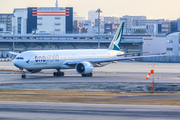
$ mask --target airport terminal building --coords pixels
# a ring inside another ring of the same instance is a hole
[[[167,38],[166,45],[167,54],[170,54],[176,56],[180,56],[180,32],[177,32],[167,35],[166,40]]]
[[[94,34],[95,35],[83,34],[70,34],[46,35],[28,34],[24,35],[20,34],[15,34],[17,35],[0,35],[0,40],[1,44],[0,45],[0,57],[4,58],[12,56],[8,55],[8,51],[12,51],[13,49],[13,41],[14,43],[14,50],[17,52],[22,52],[32,50],[53,50],[74,49],[97,49],[98,47],[98,35]],[[124,51],[125,53],[138,52],[143,52],[152,51],[151,54],[163,53],[166,52],[166,38],[164,37],[155,36],[147,35],[125,35],[122,37],[121,46],[121,51]],[[101,34],[100,36],[100,40],[101,44],[100,45],[101,49],[107,49],[112,41],[114,34],[107,35],[105,34]]]
[[[98,49],[98,38],[101,42],[101,49],[107,49],[113,38],[115,34],[101,34],[99,37],[96,33],[92,34],[73,34],[73,7],[58,7],[58,5],[55,7],[36,7],[20,8],[14,9],[13,14],[8,15],[0,15],[0,22],[4,20],[3,17],[7,18],[5,23],[8,23],[8,27],[11,26],[13,34],[0,34],[0,58],[12,57],[13,56],[7,53],[10,51],[14,51],[20,53],[25,51],[34,50],[51,50],[74,49]],[[126,53],[137,52],[146,52],[151,51],[150,55],[151,54],[168,53],[175,53],[174,56],[180,56],[179,33],[174,33],[167,36],[166,35],[150,34],[124,34],[122,39],[121,50]],[[156,60],[156,59],[152,60],[148,58],[144,61],[159,61],[160,59]],[[0,24],[0,28],[1,27],[8,30],[7,26]],[[152,25],[148,27],[152,33],[154,28]],[[124,32],[128,29],[128,24],[125,24]],[[93,31],[96,29],[89,29],[89,31]],[[135,26],[135,30],[140,28]],[[148,22],[156,22],[154,21],[145,21]],[[180,61],[179,58],[175,61]],[[105,25],[105,31],[106,29],[106,23]],[[117,28],[119,26],[114,26]],[[132,32],[134,30],[131,28]],[[142,28],[144,30],[147,28]],[[137,55],[142,55],[141,53]],[[12,21],[12,24],[9,22]],[[145,19],[144,17],[141,19]],[[113,24],[111,27],[113,28]],[[161,59],[164,60],[164,58]]]
[[[14,34],[29,34],[33,33],[40,34],[63,34],[72,33],[73,29],[73,8],[71,7],[28,7],[30,8],[14,9],[14,15],[12,19],[12,26],[14,26],[13,30]]]

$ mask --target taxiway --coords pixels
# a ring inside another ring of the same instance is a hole
[[[65,103],[55,103],[27,102],[0,102],[0,119],[40,119],[46,119],[57,120],[61,119],[66,120],[90,120],[94,119],[103,120],[120,120],[118,119],[129,120],[131,119],[136,120],[141,120],[139,119],[148,120],[152,119],[159,120],[179,120],[180,118],[180,107],[178,106],[165,106],[155,105],[157,106],[151,105],[152,106],[146,105],[115,105],[105,104],[107,105],[99,104],[87,104]]]

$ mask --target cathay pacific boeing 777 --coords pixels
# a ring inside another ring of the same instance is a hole
[[[65,69],[76,69],[77,73],[81,74],[84,77],[92,77],[93,75],[93,68],[96,67],[101,67],[115,61],[127,60],[131,59],[147,57],[153,57],[156,55],[152,56],[142,56],[122,57],[117,57],[117,55],[120,55],[124,53],[120,51],[121,42],[123,31],[124,23],[121,23],[108,49],[97,49],[77,50],[53,50],[33,51],[29,51],[18,54],[11,52],[9,53],[15,54],[17,55],[14,61],[14,65],[20,69],[22,72],[24,68],[26,70],[30,73],[35,73],[39,72],[43,69],[55,69],[58,71],[53,73],[54,76],[64,76],[64,72],[59,71]],[[24,73],[23,71],[22,78],[26,78],[25,72]]]

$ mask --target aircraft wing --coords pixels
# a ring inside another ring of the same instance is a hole
[[[120,56],[131,55],[138,54],[147,53],[151,53],[151,51],[147,52],[138,52],[126,53],[118,55],[117,54],[118,58]]]
[[[19,55],[19,53],[13,52],[10,51],[9,54],[15,55]]]
[[[74,65],[83,61],[76,61],[70,60],[72,61],[67,61],[63,64],[70,65]]]
[[[141,58],[154,57],[167,56],[165,55],[151,55],[147,56],[136,56],[128,57],[114,58],[110,58],[95,60],[89,62],[95,63],[108,62],[118,61],[127,60],[136,59]]]
[[[128,57],[114,58],[106,58],[98,59],[89,61],[87,62],[95,63],[110,62],[117,61],[128,60],[141,58],[154,57],[166,56],[168,55],[151,55],[147,56],[136,56]],[[76,64],[83,61],[68,61],[64,64],[71,65]]]

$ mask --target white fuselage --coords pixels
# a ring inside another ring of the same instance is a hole
[[[104,49],[89,49],[85,50],[53,50],[35,51],[28,51],[18,55],[14,61],[14,65],[19,68],[30,70],[37,69],[72,69],[76,67],[74,66],[64,64],[69,61],[72,62],[83,61],[87,61],[96,60],[104,58],[116,58],[117,56],[117,54],[121,54],[124,52],[119,51]]]

